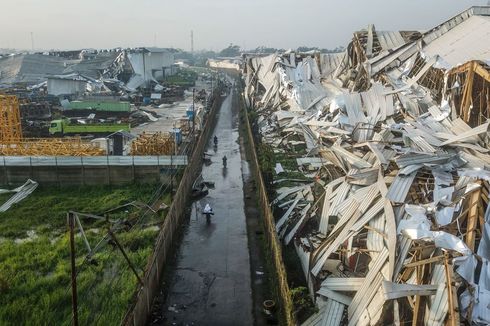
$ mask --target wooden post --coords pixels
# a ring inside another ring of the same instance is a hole
[[[67,215],[69,227],[70,235],[70,247],[71,269],[71,275],[72,297],[72,323],[74,326],[78,326],[78,317],[77,294],[76,272],[75,255],[75,245],[74,234],[75,220],[75,216],[73,212],[69,212]]]
[[[129,258],[120,244],[117,239],[114,233],[110,230],[108,232],[114,242],[123,255],[129,266],[135,275],[138,280],[140,284],[140,285],[144,285],[143,281],[142,280],[138,274],[135,268],[129,259]]]
[[[455,296],[455,290],[452,284],[453,283],[452,276],[453,271],[452,270],[452,266],[449,265],[448,261],[449,257],[446,253],[446,257],[444,261],[445,268],[446,280],[448,295],[448,309],[449,317],[447,325],[456,326],[460,325],[459,318],[459,313],[457,308],[458,306],[457,301],[457,296]]]
[[[474,76],[475,66],[475,62],[472,62],[469,66],[467,71],[465,83],[463,91],[463,96],[462,100],[461,105],[460,115],[464,121],[468,123],[470,119],[470,115],[469,108],[471,104],[472,100],[472,92]]]

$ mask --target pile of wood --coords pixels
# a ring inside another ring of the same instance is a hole
[[[175,143],[173,138],[170,134],[161,132],[157,132],[155,133],[142,133],[135,139],[131,143],[131,155],[172,155],[175,151]]]

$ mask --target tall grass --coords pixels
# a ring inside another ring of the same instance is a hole
[[[69,240],[66,223],[66,212],[72,210],[96,214],[134,200],[148,201],[156,187],[151,185],[116,187],[89,187],[61,189],[38,189],[29,197],[6,212],[0,214],[0,325],[51,325],[70,324],[71,312],[70,261]],[[81,325],[115,325],[119,323],[125,312],[135,288],[137,280],[118,249],[110,243],[106,243],[93,255],[91,264],[85,258],[88,251],[79,233],[76,234],[76,262],[79,272],[77,279],[79,302],[79,317]],[[115,235],[141,276],[151,251],[159,228],[143,226],[162,222],[163,214],[148,214],[143,224],[130,230],[121,228]],[[92,248],[106,235],[108,226],[105,222],[82,219],[82,223]],[[134,208],[128,208],[110,215],[110,219],[126,219],[131,216],[138,218],[142,212]],[[35,231],[35,237],[28,239],[27,231]]]

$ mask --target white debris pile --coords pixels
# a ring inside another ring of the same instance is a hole
[[[453,51],[460,51],[461,60],[488,60],[481,48],[490,46],[480,44],[475,51],[462,51],[463,47],[446,36],[450,33],[468,33],[470,38],[481,30],[470,28],[478,17],[490,17],[490,8],[475,7],[425,33],[377,32],[372,25],[365,31],[357,32],[345,55],[287,54],[247,58],[245,100],[258,116],[256,120],[262,142],[271,146],[275,153],[295,153],[298,167],[312,182],[278,189],[273,205],[282,211],[276,222],[276,230],[285,245],[293,244],[299,256],[311,294],[315,296],[320,311],[308,319],[303,325],[340,325],[413,324],[438,325],[463,323],[490,324],[490,242],[490,209],[488,203],[490,190],[489,111],[480,110],[480,117],[475,119],[471,107],[465,107],[473,93],[468,90],[462,101],[447,83],[452,78],[458,78],[461,84],[474,77],[441,62],[455,62]],[[487,69],[488,79],[478,86],[483,93],[490,84],[490,71],[483,64],[474,66],[481,76],[486,74],[479,69]],[[488,26],[483,34],[489,42]],[[425,47],[417,46],[423,38]]]

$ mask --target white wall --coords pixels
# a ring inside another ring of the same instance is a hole
[[[87,81],[76,80],[52,79],[48,78],[47,86],[48,94],[53,95],[77,94],[85,92],[87,84]]]
[[[163,74],[162,72],[164,68],[171,67],[174,62],[174,57],[173,53],[159,52],[151,52],[147,53],[131,53],[127,55],[133,68],[136,74],[138,74],[144,77],[146,81],[151,80],[153,76],[153,78],[160,79]],[[144,55],[144,61],[142,60]]]

